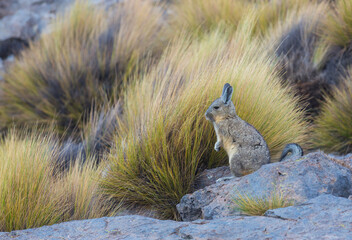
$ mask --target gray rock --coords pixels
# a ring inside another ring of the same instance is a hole
[[[38,36],[55,16],[57,12],[66,7],[72,1],[66,0],[44,0],[40,1],[36,0],[18,0],[6,5],[7,9],[7,14],[1,19],[0,24],[0,40],[3,40],[15,37],[15,38],[28,39],[36,39]]]
[[[168,220],[164,221],[140,216],[127,216],[76,221],[69,222],[43,227],[36,229],[30,229],[8,233],[0,233],[0,240],[10,239],[21,240],[46,239],[69,239],[73,240],[80,239],[123,239],[127,240],[138,239],[237,239],[350,239],[352,235],[352,201],[330,195],[322,195],[303,204],[296,206],[268,211],[266,216],[230,216],[225,218],[212,220],[198,220],[191,222],[177,222]]]
[[[208,169],[204,170],[201,174],[198,175],[195,181],[194,188],[194,190],[198,190],[216,183],[216,180],[220,179],[220,178],[232,176],[232,174],[229,167],[225,166],[221,166],[223,167],[220,167],[212,169]]]
[[[180,215],[184,221],[190,221],[201,218],[206,219],[213,219],[238,214],[234,209],[232,200],[237,191],[260,197],[269,195],[271,192],[280,191],[295,202],[300,203],[326,193],[347,198],[348,196],[352,195],[352,174],[351,170],[341,165],[331,157],[321,152],[315,152],[307,155],[295,161],[291,161],[281,162],[264,165],[257,171],[244,177],[236,178],[226,181],[222,181],[197,191],[192,194],[185,195],[177,206]]]
[[[333,161],[334,161],[339,164],[351,170],[352,172],[352,153],[349,154],[344,156],[340,156],[329,154],[329,158]]]
[[[8,58],[12,55],[16,55],[25,48],[29,46],[28,42],[22,39],[16,38],[11,38],[4,40],[0,40],[0,58],[4,60]]]
[[[42,32],[50,32],[50,22],[55,18],[57,13],[61,13],[75,1],[69,0],[0,0],[0,40],[3,40],[11,38],[18,38],[26,40],[31,39],[37,39]],[[119,0],[90,0],[91,3],[96,5],[107,8],[114,4],[119,2]]]

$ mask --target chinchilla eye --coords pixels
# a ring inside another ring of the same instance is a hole
[[[219,106],[214,106],[214,109],[219,109]]]

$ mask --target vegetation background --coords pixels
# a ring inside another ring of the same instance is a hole
[[[205,111],[214,99],[220,96],[223,85],[228,81],[234,88],[233,101],[239,116],[257,128],[268,143],[273,161],[277,160],[286,143],[296,142],[308,151],[318,149],[338,154],[345,154],[352,151],[352,73],[349,68],[352,62],[352,2],[347,0],[326,1],[311,0],[176,0],[165,2],[146,0],[130,0],[115,4],[107,10],[95,7],[86,1],[77,0],[68,11],[55,19],[50,32],[42,35],[39,40],[30,42],[29,47],[18,55],[0,83],[0,123],[2,138],[0,145],[0,232],[29,228],[71,220],[115,215],[124,209],[133,209],[163,219],[178,219],[176,205],[182,196],[192,191],[197,175],[205,169],[228,164],[225,153],[216,153],[213,149],[215,134],[211,125],[204,117]],[[238,201],[245,202],[248,196],[242,194]]]

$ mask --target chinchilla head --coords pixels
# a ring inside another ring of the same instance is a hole
[[[215,100],[210,106],[207,110],[205,114],[206,119],[212,122],[216,122],[224,120],[228,118],[231,118],[236,116],[235,106],[231,100],[233,89],[230,85],[230,84],[226,83],[224,86],[223,91],[221,97]]]

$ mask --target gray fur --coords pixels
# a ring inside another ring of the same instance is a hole
[[[242,176],[255,171],[261,167],[261,166],[270,162],[270,154],[269,149],[262,135],[251,125],[240,118],[236,113],[234,104],[231,100],[232,92],[232,87],[227,83],[224,87],[222,96],[214,101],[207,110],[205,115],[206,119],[212,122],[217,136],[217,141],[214,148],[218,152],[222,146],[227,153],[229,158],[230,169],[235,176]]]
[[[290,160],[297,159],[303,156],[303,150],[299,145],[294,143],[289,143],[291,144],[287,144],[284,149],[280,158],[280,161],[285,161]],[[290,153],[292,154],[289,154]]]
[[[228,104],[232,97],[233,89],[227,82],[224,86],[221,98],[224,103],[227,104]]]

